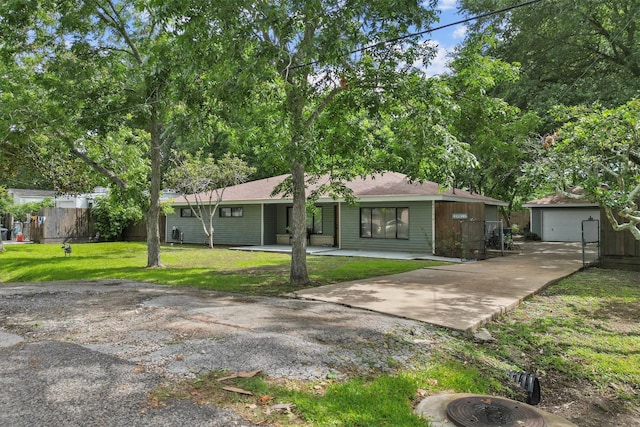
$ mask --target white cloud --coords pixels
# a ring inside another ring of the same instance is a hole
[[[425,69],[424,64],[420,64],[419,68],[424,69],[425,74],[430,77],[444,74],[450,71],[447,64],[450,60],[449,54],[451,53],[452,49],[448,49],[442,46],[443,45],[433,40],[428,42],[436,47],[436,55],[431,61]]]
[[[458,26],[454,31],[452,35],[454,39],[458,40],[463,39],[464,39],[468,29],[466,26]]]
[[[456,9],[457,5],[457,0],[440,0],[438,4],[438,8],[441,10],[449,10]]]

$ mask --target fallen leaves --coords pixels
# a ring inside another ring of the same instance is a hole
[[[238,378],[249,378],[253,377],[262,372],[262,370],[256,370],[254,371],[240,371],[237,373],[224,377],[218,379],[218,382],[222,382],[228,380]]]
[[[221,388],[223,390],[240,394],[246,395],[253,396],[253,393],[250,391],[235,387],[227,386]]]

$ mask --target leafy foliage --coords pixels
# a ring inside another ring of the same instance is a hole
[[[132,200],[123,197],[111,191],[108,195],[97,198],[94,205],[91,209],[91,215],[94,222],[95,230],[100,233],[101,239],[112,241],[121,240],[122,234],[125,228],[138,222],[143,218],[143,212],[140,206]]]
[[[521,63],[521,79],[516,82],[502,84],[496,92],[507,101],[525,110],[532,110],[544,115],[549,108],[555,105],[574,105],[589,104],[597,100],[609,107],[619,105],[629,100],[640,88],[640,4],[635,0],[602,1],[598,0],[557,0],[541,2],[479,20],[471,29],[471,33],[497,32],[499,43],[489,51],[503,61]],[[465,12],[475,15],[513,5],[512,0],[463,0],[459,3]]]
[[[543,159],[538,171],[543,173],[548,181],[556,184],[559,190],[572,197],[583,198],[596,202],[605,209],[608,219],[616,231],[628,230],[640,241],[640,209],[638,205],[640,200],[640,100],[636,99],[616,108],[604,109],[596,105],[591,108],[559,108],[555,110],[563,124],[557,134],[547,139],[548,155]],[[576,194],[568,191],[578,186],[582,188],[583,194]]]
[[[453,101],[457,107],[456,114],[451,115],[449,120],[458,139],[466,142],[478,165],[474,168],[458,168],[456,175],[457,185],[469,188],[472,191],[509,202],[506,214],[507,219],[511,210],[517,207],[531,195],[532,187],[525,181],[521,180],[522,166],[534,158],[539,144],[532,138],[539,124],[539,117],[534,113],[524,112],[495,95],[495,88],[502,84],[516,82],[519,77],[520,68],[515,64],[509,64],[487,53],[497,42],[492,34],[485,35],[471,35],[463,48],[459,49],[455,58],[450,65],[452,72],[446,79],[453,92]]]
[[[214,244],[213,238],[214,234],[213,219],[227,187],[243,183],[254,173],[256,169],[247,165],[242,159],[227,154],[217,161],[212,155],[204,156],[200,153],[194,156],[187,153],[181,159],[178,155],[174,159],[174,167],[166,174],[166,183],[174,189],[185,195],[189,207],[195,215],[201,222],[204,233],[209,239],[209,245],[212,249]]]

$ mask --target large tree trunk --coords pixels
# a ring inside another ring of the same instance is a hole
[[[306,196],[305,173],[304,164],[295,162],[292,166],[293,196],[293,208],[292,212],[293,218],[292,229],[293,233],[292,250],[292,258],[290,276],[290,282],[294,285],[307,285],[309,281],[306,264]]]
[[[147,242],[148,262],[146,267],[162,267],[160,259],[160,240],[159,219],[161,211],[160,199],[161,185],[161,152],[160,127],[157,116],[156,106],[152,104],[151,109],[150,127],[151,139],[150,154],[151,162],[151,178],[150,201],[149,209],[146,214]]]

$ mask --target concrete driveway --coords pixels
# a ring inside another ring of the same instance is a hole
[[[521,253],[482,261],[428,268],[400,274],[341,283],[308,289],[296,292],[295,297],[342,304],[417,320],[461,331],[472,331],[499,315],[516,306],[523,300],[547,286],[583,268],[582,245],[578,243],[527,242],[523,244]],[[586,261],[594,261],[597,257],[595,247],[590,246]]]

